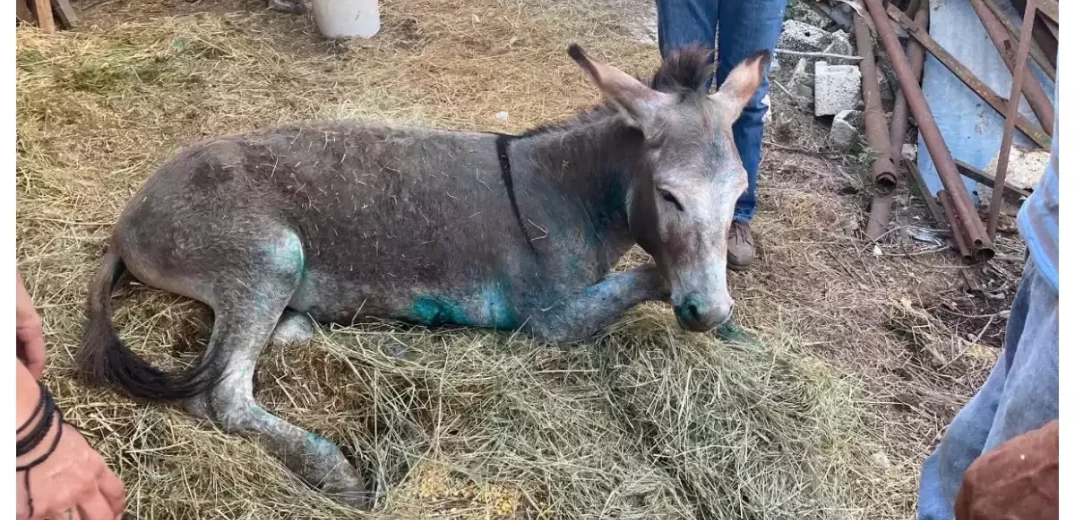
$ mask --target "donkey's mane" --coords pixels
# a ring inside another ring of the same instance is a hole
[[[657,91],[685,96],[690,94],[704,92],[707,81],[712,73],[712,66],[709,60],[712,53],[695,44],[675,49],[666,56],[657,70],[649,81],[650,87]],[[617,115],[618,111],[610,101],[604,101],[596,105],[585,109],[569,119],[540,125],[524,132],[521,136],[525,137],[565,130]]]

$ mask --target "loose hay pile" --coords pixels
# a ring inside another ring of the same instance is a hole
[[[832,173],[805,179],[769,166],[757,228],[768,241],[759,270],[732,280],[742,319],[758,339],[735,342],[679,331],[668,308],[653,304],[635,310],[595,343],[565,349],[535,344],[522,337],[478,331],[431,330],[388,324],[322,329],[311,347],[268,350],[259,368],[257,396],[269,409],[342,445],[356,463],[372,469],[381,495],[373,518],[904,518],[912,508],[916,466],[944,416],[893,410],[893,388],[918,390],[922,376],[899,378],[877,368],[891,359],[916,362],[883,327],[893,299],[936,288],[919,267],[919,281],[854,276],[818,251],[835,251],[863,263],[860,247],[841,227],[859,201],[833,201]],[[181,146],[200,138],[287,122],[348,117],[449,127],[512,131],[564,116],[597,98],[564,50],[576,40],[601,59],[646,74],[660,59],[655,48],[632,37],[631,19],[644,15],[649,4],[499,1],[399,0],[382,4],[383,33],[371,40],[345,44],[320,42],[309,19],[263,12],[260,0],[206,2],[127,2],[84,11],[88,24],[78,32],[47,37],[27,27],[18,30],[18,261],[45,321],[51,349],[48,379],[69,418],[85,429],[128,485],[129,509],[141,518],[352,518],[356,515],[310,490],[253,442],[229,436],[170,407],[137,405],[102,389],[88,389],[74,381],[71,361],[84,321],[85,288],[118,212],[153,169]],[[123,337],[136,351],[162,366],[179,366],[204,348],[211,317],[202,306],[172,295],[137,287],[121,292],[115,319]],[[966,356],[950,369],[978,374],[989,362]],[[962,348],[945,329],[931,329],[940,350]],[[804,159],[802,169],[826,166]],[[508,111],[507,124],[493,116]],[[893,259],[889,269],[907,268]]]

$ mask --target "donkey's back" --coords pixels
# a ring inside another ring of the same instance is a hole
[[[187,149],[162,167],[132,200],[116,228],[114,242],[127,267],[140,279],[197,299],[222,275],[250,284],[270,267],[300,265],[299,284],[289,299],[289,308],[325,321],[351,321],[359,314],[405,319],[425,324],[449,323],[508,328],[517,326],[518,307],[532,299],[524,280],[541,269],[517,223],[499,159],[496,135],[348,123],[323,124],[287,127],[205,141]],[[535,183],[515,172],[527,189]]]

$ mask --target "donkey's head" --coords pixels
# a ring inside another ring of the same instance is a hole
[[[592,60],[576,45],[570,46],[569,53],[606,97],[643,136],[642,149],[627,196],[628,220],[633,237],[653,258],[672,289],[672,302],[681,327],[701,332],[722,324],[731,317],[734,301],[728,293],[726,271],[728,232],[733,219],[735,203],[749,184],[732,136],[732,126],[760,84],[769,60],[768,52],[760,52],[744,60],[729,75],[716,93],[709,95],[705,87],[711,69],[706,52],[689,47],[666,56],[650,87],[618,69]]]

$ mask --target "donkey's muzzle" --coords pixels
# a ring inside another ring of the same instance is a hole
[[[705,332],[723,324],[729,320],[733,312],[734,303],[730,301],[719,303],[715,302],[711,303],[700,293],[690,293],[680,302],[674,306],[674,311],[681,327],[694,332]]]

